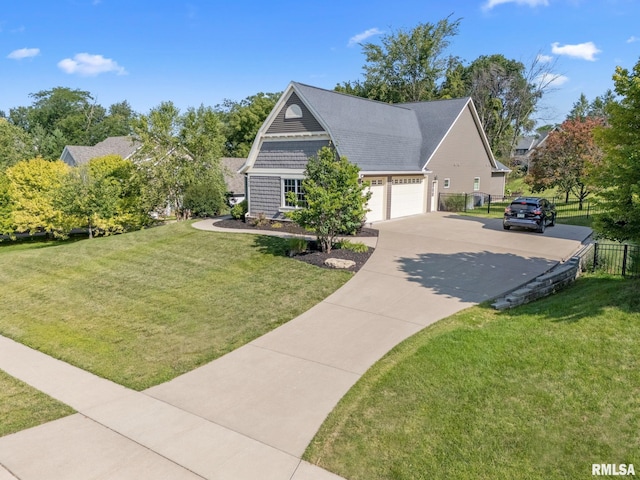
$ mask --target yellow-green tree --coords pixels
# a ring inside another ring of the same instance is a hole
[[[69,169],[67,165],[61,161],[48,161],[41,158],[35,158],[30,160],[19,162],[6,170],[6,176],[8,180],[8,194],[12,206],[11,221],[16,231],[33,233],[44,232],[56,236],[63,236],[69,229],[68,221],[56,200]]]
[[[135,168],[131,162],[117,155],[109,155],[92,159],[89,163],[70,169],[62,183],[56,203],[67,218],[67,222],[75,227],[87,228],[90,239],[96,234],[122,233],[132,228],[137,228],[148,219],[140,203],[140,196]]]

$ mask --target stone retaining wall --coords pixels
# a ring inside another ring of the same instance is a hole
[[[496,299],[492,306],[498,310],[502,310],[519,306],[552,294],[573,282],[579,277],[589,259],[589,253],[593,254],[593,244],[587,244],[579,252],[567,261],[556,266],[549,271],[537,277],[530,282],[509,293],[503,297]]]

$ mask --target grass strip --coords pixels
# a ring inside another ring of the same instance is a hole
[[[592,463],[634,464],[640,468],[640,314],[639,282],[603,276],[587,276],[568,289],[546,299],[502,313],[485,306],[474,307],[436,323],[399,345],[367,372],[330,415],[305,453],[305,459],[351,480],[366,479],[572,479],[591,478]]]

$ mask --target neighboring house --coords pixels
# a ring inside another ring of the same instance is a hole
[[[245,176],[239,173],[238,173],[246,161],[246,158],[240,158],[222,157],[220,161],[228,193],[228,200],[231,205],[237,204],[245,199]]]
[[[283,219],[285,212],[294,208],[286,201],[286,193],[290,191],[302,195],[301,185],[307,160],[316,154],[321,147],[330,145],[360,168],[362,180],[369,182],[372,195],[368,205],[367,223],[438,210],[438,192],[459,193],[480,192],[503,196],[508,169],[494,159],[471,98],[402,104],[388,104],[291,82],[260,129],[246,162],[239,172],[246,174],[249,217],[263,214],[269,218]]]
[[[78,166],[89,162],[91,159],[108,155],[118,155],[125,159],[129,158],[140,148],[141,144],[130,137],[123,136],[117,137],[110,137],[98,143],[94,146],[73,146],[71,145],[65,146],[61,155],[61,160],[71,166]]]
[[[532,154],[539,148],[543,147],[550,133],[559,130],[558,126],[555,127],[542,133],[542,134],[535,136],[524,136],[519,138],[514,150],[512,157],[512,165],[521,165],[526,166],[527,170],[531,165]]]

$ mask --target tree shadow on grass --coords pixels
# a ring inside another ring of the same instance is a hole
[[[285,238],[267,235],[256,235],[254,238],[254,244],[260,253],[276,256],[287,256],[288,244],[287,245],[288,240]]]

